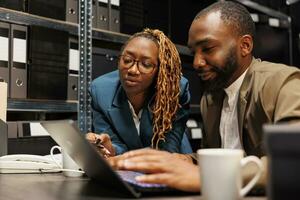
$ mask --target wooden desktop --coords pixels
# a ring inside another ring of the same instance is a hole
[[[106,188],[104,189],[101,185],[92,181],[88,177],[84,177],[74,178],[66,177],[61,173],[46,173],[42,174],[0,174],[0,200],[22,200],[26,199],[35,200],[92,200],[96,199],[98,200],[103,199],[107,200],[112,199],[129,199],[121,195],[123,194],[118,194]],[[140,198],[149,200],[154,199],[174,200],[178,199],[183,200],[196,200],[203,199],[198,195],[181,195],[179,196],[150,196]],[[245,200],[266,200],[266,197],[246,197]]]

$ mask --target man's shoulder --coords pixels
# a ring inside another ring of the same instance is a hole
[[[257,73],[265,73],[274,74],[278,74],[278,72],[285,73],[299,73],[300,71],[299,69],[293,66],[286,65],[286,64],[270,62],[266,61],[262,61],[258,60],[253,66],[253,71]]]

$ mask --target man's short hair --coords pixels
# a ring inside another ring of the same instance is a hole
[[[224,23],[229,25],[233,27],[235,32],[239,35],[244,35],[248,34],[254,37],[255,31],[255,26],[250,14],[247,9],[243,6],[241,4],[230,1],[220,1],[213,4],[202,10],[198,13],[194,19],[195,20],[199,19],[200,17],[205,16],[210,13],[220,11],[221,17]]]

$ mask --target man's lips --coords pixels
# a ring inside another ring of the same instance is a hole
[[[210,80],[214,78],[215,77],[215,73],[211,71],[202,71],[198,73],[198,76],[204,81]]]

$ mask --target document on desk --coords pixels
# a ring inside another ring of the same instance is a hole
[[[3,82],[0,82],[0,92],[1,96],[0,101],[0,119],[1,119],[5,122],[6,122],[6,118],[7,106],[7,83]]]

